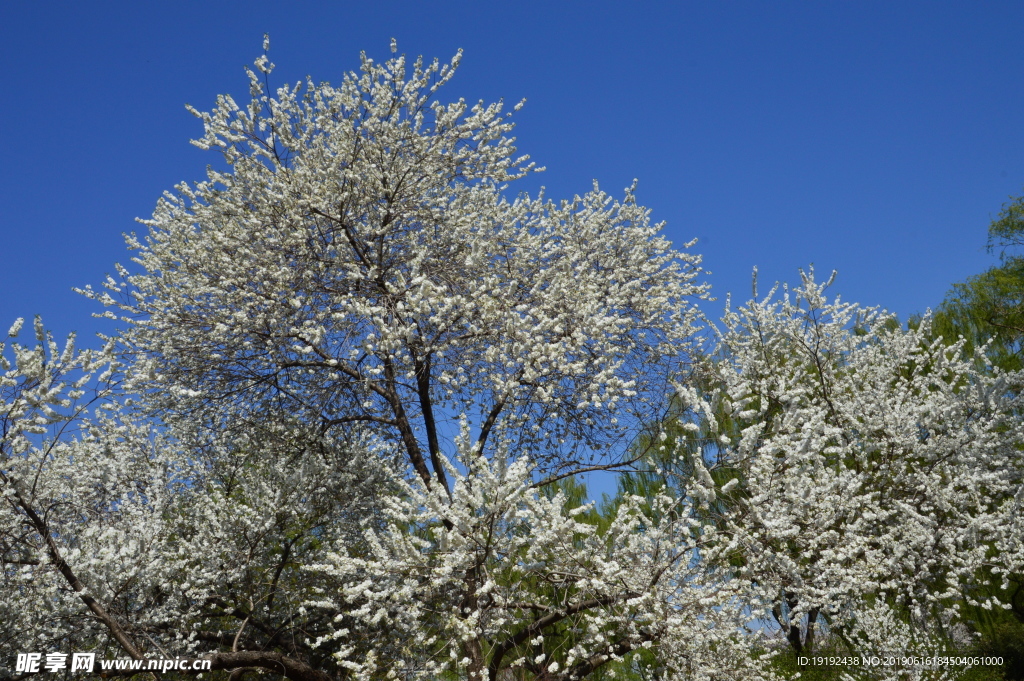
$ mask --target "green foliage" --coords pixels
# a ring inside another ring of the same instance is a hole
[[[1024,256],[1012,254],[1009,250],[1024,245],[1024,196],[1019,196],[1004,205],[999,217],[991,223],[988,232],[988,247],[990,251],[999,250],[1000,264],[954,285],[935,314],[933,328],[936,333],[952,341],[961,336],[965,337],[967,353],[990,342],[987,352],[995,365],[1007,370],[1019,370],[1024,368]]]
[[[1007,370],[1019,370],[1024,367],[1024,281],[1024,257],[1007,258],[1001,265],[969,278],[964,282],[955,284],[934,317],[933,330],[951,341],[963,336],[967,342],[965,348],[969,353],[989,341],[988,354],[996,365]]]
[[[989,230],[989,249],[997,247],[1004,249],[1008,247],[1024,245],[1024,196],[1011,197],[1011,201],[1004,205],[999,217],[991,223]]]
[[[1017,681],[1024,680],[1024,623],[1011,618],[1006,618],[990,628],[978,646],[980,654],[1002,657],[1004,662],[1003,671],[1005,681]]]

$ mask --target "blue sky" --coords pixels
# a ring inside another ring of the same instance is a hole
[[[819,271],[840,270],[835,289],[846,299],[886,307],[904,316],[938,304],[951,283],[980,271],[995,260],[984,252],[985,228],[1009,195],[1024,192],[1024,49],[1024,2],[514,2],[207,2],[6,3],[0,13],[0,53],[3,59],[2,114],[5,158],[0,173],[0,325],[39,313],[59,334],[75,329],[86,336],[110,326],[89,317],[94,305],[71,292],[72,287],[100,283],[116,262],[130,259],[120,233],[142,229],[132,219],[149,215],[159,194],[181,180],[198,180],[214,157],[187,144],[202,129],[183,104],[209,109],[218,93],[247,94],[243,67],[260,54],[263,33],[269,31],[277,84],[305,77],[337,82],[343,72],[357,67],[359,51],[387,59],[392,36],[402,52],[446,59],[464,47],[464,64],[441,98],[529,100],[518,118],[519,148],[549,169],[522,189],[545,185],[554,199],[588,191],[594,178],[615,195],[639,177],[639,196],[678,244],[697,236],[715,296],[749,297],[751,267],[759,266],[761,283],[796,278],[796,268],[813,263]]]

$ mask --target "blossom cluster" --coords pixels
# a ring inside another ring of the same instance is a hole
[[[1020,492],[1024,478],[1024,425],[1019,418],[1021,375],[1000,372],[982,355],[963,357],[960,344],[933,337],[927,318],[908,330],[884,313],[827,297],[827,283],[816,282],[811,271],[794,291],[773,289],[769,296],[725,313],[717,372],[719,411],[704,407],[718,434],[714,462],[735,477],[720,525],[728,540],[715,550],[738,561],[737,577],[751,582],[796,650],[812,644],[815,626],[872,633],[871,643],[902,635],[906,624],[877,614],[879,608],[898,607],[916,621],[949,622],[956,619],[960,601],[1000,608],[991,597],[975,601],[984,575],[1004,575],[1021,570],[1020,554],[1006,549],[1019,535]]]

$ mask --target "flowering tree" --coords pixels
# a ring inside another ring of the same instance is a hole
[[[717,372],[722,406],[731,423],[714,447],[718,465],[735,471],[735,481],[727,485],[723,534],[730,538],[717,549],[737,566],[737,575],[756,584],[795,651],[813,648],[815,623],[824,618],[836,632],[856,624],[858,613],[873,602],[891,602],[919,618],[934,616],[947,623],[955,614],[955,598],[967,593],[986,566],[1005,573],[1019,557],[1008,547],[1016,535],[1024,468],[1021,460],[1024,426],[1015,416],[1022,376],[984,367],[984,355],[968,362],[958,350],[930,337],[927,319],[916,329],[902,330],[893,317],[825,297],[826,284],[815,282],[813,272],[803,276],[802,286],[778,299],[774,293],[726,313]],[[875,629],[876,642],[886,641],[886,633]]]
[[[89,292],[110,306],[119,306],[129,327],[121,338],[135,365],[129,381],[165,417],[195,424],[198,430],[255,430],[292,421],[339,437],[368,432],[402,446],[411,469],[424,481],[449,489],[443,462],[459,417],[471,419],[477,451],[529,452],[543,474],[564,475],[584,467],[621,465],[613,453],[662,400],[669,377],[681,373],[699,317],[691,302],[707,289],[697,282],[699,257],[674,251],[629,189],[620,203],[599,190],[556,204],[542,197],[505,200],[506,184],[536,169],[515,155],[501,104],[440,104],[432,98],[453,75],[460,56],[447,65],[415,63],[409,71],[404,56],[379,64],[364,56],[361,72],[347,75],[339,87],[308,82],[267,94],[264,82],[273,67],[263,56],[249,74],[253,100],[243,108],[224,95],[211,113],[199,113],[207,131],[196,145],[220,150],[227,167],[194,186],[183,184],[159,202],[146,238],[129,237],[141,270],[107,282],[108,292]]]

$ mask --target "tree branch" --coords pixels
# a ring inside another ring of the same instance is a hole
[[[536,620],[523,630],[495,646],[489,666],[489,679],[496,679],[503,658],[507,652],[527,640],[535,636],[544,629],[580,612],[614,603],[621,600],[638,597],[638,593],[629,592],[615,596],[608,596],[592,599],[549,614]]]
[[[107,628],[115,639],[133,659],[142,659],[142,654],[117,621],[88,592],[84,585],[63,558],[47,524],[23,496],[15,480],[0,474],[11,487],[18,503],[46,544],[51,564],[57,569],[83,602]]]

